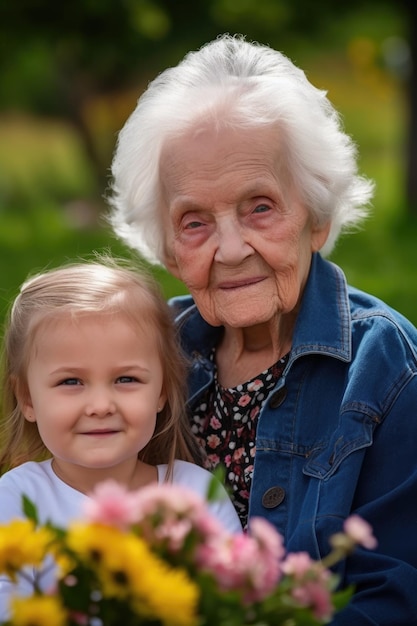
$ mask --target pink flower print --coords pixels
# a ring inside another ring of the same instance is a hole
[[[219,419],[217,417],[213,416],[210,421],[210,425],[213,429],[217,430],[221,428],[221,423]]]
[[[257,391],[263,387],[263,383],[262,382],[260,379],[255,379],[255,380],[250,382],[247,387],[249,392],[253,391]]]
[[[245,450],[242,446],[241,448],[236,449],[233,454],[233,460],[236,461],[240,459],[244,456],[245,452]]]
[[[251,396],[247,394],[244,394],[239,398],[238,403],[239,406],[243,407],[247,406],[250,402],[251,400]]]
[[[253,474],[254,468],[253,463],[252,465],[248,465],[245,469],[245,476],[249,476],[251,478]]]
[[[231,455],[229,454],[224,457],[224,463],[226,467],[229,467],[231,463],[232,459]]]
[[[207,457],[206,469],[212,470],[213,469],[220,463],[220,459],[219,455],[215,454],[209,454]]]
[[[254,420],[258,415],[260,411],[259,407],[257,406],[250,411],[250,416],[251,420]]]
[[[207,444],[209,448],[214,449],[218,448],[221,442],[220,438],[216,435],[209,435],[211,436],[207,437]]]

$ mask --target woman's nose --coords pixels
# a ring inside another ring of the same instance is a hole
[[[254,254],[254,249],[247,240],[247,234],[237,220],[225,220],[217,224],[217,233],[218,243],[214,258],[217,262],[229,265],[236,265],[240,263],[246,258]]]

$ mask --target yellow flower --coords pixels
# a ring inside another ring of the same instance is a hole
[[[24,598],[16,598],[12,600],[11,609],[11,620],[14,626],[65,626],[67,622],[67,616],[65,611],[56,597],[50,596],[43,596],[33,595],[35,596]]]
[[[139,615],[142,603],[146,603],[150,615],[159,619],[166,626],[193,626],[197,624],[197,606],[199,594],[198,588],[189,578],[184,570],[168,568],[163,562],[159,562],[156,567],[149,568],[143,575],[140,588],[133,604]]]
[[[143,540],[132,533],[123,532],[116,528],[98,524],[82,524],[76,523],[70,527],[67,538],[69,547],[89,566],[93,568],[100,582],[100,589],[104,597],[129,601],[138,615],[161,620],[165,626],[194,626],[197,621],[196,616],[199,590],[187,576],[185,572],[172,569],[154,554]]]
[[[121,548],[118,559],[118,578],[121,584],[123,580],[130,593],[132,604],[139,615],[146,615],[160,620],[167,626],[191,626],[196,623],[196,616],[199,591],[195,584],[191,581],[183,570],[177,570],[172,568],[151,552],[144,541],[133,535],[124,535],[122,545],[118,544],[113,551],[113,556]],[[113,568],[115,564],[114,558],[106,558],[105,564]],[[110,552],[106,557],[111,557]]]
[[[7,573],[14,581],[16,572],[26,565],[39,566],[43,560],[53,539],[53,535],[48,529],[43,527],[36,529],[35,524],[30,520],[14,520],[8,524],[0,526],[0,572]]]
[[[105,553],[110,549],[114,549],[118,546],[113,543],[118,542],[123,536],[118,529],[108,526],[97,524],[87,524],[76,522],[69,527],[66,540],[68,547],[85,562],[97,565],[100,563]]]
[[[76,566],[76,561],[71,557],[67,554],[60,551],[58,547],[51,551],[54,558],[54,561],[57,567],[57,578],[64,579],[67,575],[71,573]]]

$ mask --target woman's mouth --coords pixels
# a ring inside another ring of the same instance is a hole
[[[261,282],[266,279],[264,277],[256,277],[252,278],[248,278],[239,280],[227,281],[223,281],[218,285],[219,289],[226,290],[230,290],[243,288],[252,286]]]

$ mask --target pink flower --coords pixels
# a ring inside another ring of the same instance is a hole
[[[197,560],[200,566],[214,576],[222,590],[237,590],[241,592],[244,603],[249,604],[261,600],[273,591],[281,576],[280,562],[284,554],[282,538],[272,525],[264,519],[254,518],[251,522],[252,535],[244,534],[229,535],[225,533],[222,537],[215,536],[197,549]]]
[[[319,620],[326,620],[330,618],[334,611],[332,603],[330,590],[319,580],[307,580],[302,585],[295,587],[292,591],[293,598],[302,606],[311,607],[314,615]]]
[[[202,510],[205,510],[206,504],[204,499],[195,492],[180,485],[169,483],[158,484],[154,483],[142,488],[132,494],[136,507],[137,517],[138,521],[145,515],[162,510],[168,516],[178,516],[176,515],[195,517],[196,514],[200,514]]]
[[[310,607],[313,611],[314,616],[319,620],[329,619],[334,611],[329,583],[331,576],[330,571],[319,562],[314,561],[307,552],[301,552],[297,553],[289,553],[282,565],[282,572],[292,579],[292,596],[301,606]]]
[[[176,484],[169,483],[160,485],[154,484],[143,488],[133,494],[135,509],[135,521],[140,527],[141,534],[151,545],[158,546],[162,545],[172,553],[179,553],[184,546],[188,537],[194,534],[198,541],[206,541],[213,537],[219,537],[224,531],[219,521],[208,511],[205,500],[192,490]]]
[[[343,528],[347,536],[355,543],[369,549],[374,549],[377,545],[377,541],[372,532],[372,527],[358,515],[353,515],[345,520]]]
[[[128,492],[126,488],[115,481],[110,479],[99,484],[90,495],[89,499],[84,503],[84,513],[87,520],[94,523],[100,523],[114,526],[125,529],[135,521],[135,503],[131,493]]]
[[[280,562],[284,557],[285,551],[283,544],[283,537],[278,533],[273,525],[265,519],[260,517],[253,517],[250,522],[250,535],[257,541],[260,551],[265,553],[266,557]]]
[[[72,611],[71,610],[70,615],[71,622],[73,622],[79,626],[87,626],[90,622],[91,624],[90,619],[88,614],[79,612],[77,611]]]
[[[309,571],[313,568],[314,562],[310,556],[307,552],[300,552],[298,553],[289,553],[282,564],[282,570],[285,574],[293,577],[297,580],[303,579]]]

